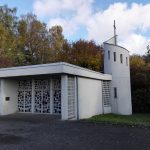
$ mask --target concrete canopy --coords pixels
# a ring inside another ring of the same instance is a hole
[[[12,77],[29,76],[40,75],[53,74],[68,74],[78,76],[95,79],[102,80],[112,80],[112,76],[108,74],[104,74],[87,69],[77,66],[68,63],[62,62],[60,62],[58,63],[45,64],[35,65],[26,66],[16,67],[6,68],[0,69],[0,78],[8,78]]]

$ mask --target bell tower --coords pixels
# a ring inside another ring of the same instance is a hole
[[[129,51],[125,48],[121,46],[119,46],[117,42],[116,28],[115,19],[114,21],[114,26],[113,24],[114,30],[114,36],[105,42],[103,43],[104,51],[104,73],[113,75],[112,76],[111,87],[110,86],[111,99],[112,109],[112,113],[127,115],[132,114],[131,92],[130,81],[130,72],[129,55]]]

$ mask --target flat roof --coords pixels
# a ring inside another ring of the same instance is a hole
[[[59,63],[42,64],[38,65],[34,65],[24,66],[16,67],[4,68],[0,69],[0,78],[8,78],[15,77],[28,76],[41,75],[58,74],[69,74],[84,77],[96,79],[105,80],[112,80],[112,76],[108,74],[105,74],[88,69],[84,68],[78,66],[63,62],[57,62]]]

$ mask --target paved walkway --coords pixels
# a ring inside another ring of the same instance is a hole
[[[108,125],[99,123],[91,123],[80,121],[61,121],[59,117],[56,117],[48,115],[43,115],[19,114],[11,115],[0,117],[0,150],[150,150],[150,129],[134,128],[128,127],[124,127],[112,125]]]

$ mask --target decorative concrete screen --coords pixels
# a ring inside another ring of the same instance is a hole
[[[50,113],[50,81],[49,79],[45,79],[43,80],[35,80],[34,83],[35,89],[34,87],[35,105],[35,112],[40,113]]]
[[[75,119],[76,114],[74,113],[76,112],[75,107],[75,78],[72,76],[68,76],[68,119]]]
[[[61,79],[59,78],[51,78],[47,79],[35,79],[37,80],[32,79],[26,80],[22,80],[18,81],[18,111],[21,112],[29,112],[36,113],[61,114]]]
[[[59,78],[57,78],[53,80],[53,113],[56,114],[61,114],[61,79]]]
[[[21,112],[31,112],[32,106],[32,81],[30,80],[21,80],[23,81],[19,81],[18,84],[18,111]]]

